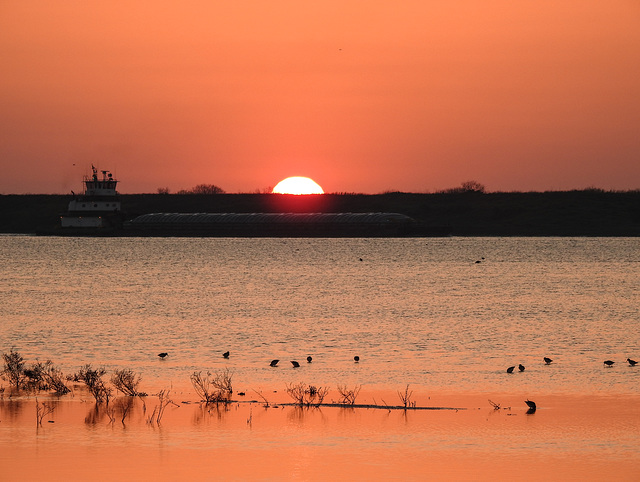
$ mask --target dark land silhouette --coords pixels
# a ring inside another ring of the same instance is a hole
[[[420,194],[411,193],[359,194],[332,194],[299,196],[264,194],[129,194],[120,196],[125,221],[147,213],[248,213],[252,212],[277,213],[393,212],[410,216],[421,226],[433,228],[433,233],[460,236],[640,236],[640,191],[607,192],[596,189],[577,191],[489,193],[471,192]],[[32,234],[38,232],[55,230],[59,224],[59,217],[67,208],[72,195],[0,195],[0,232]]]

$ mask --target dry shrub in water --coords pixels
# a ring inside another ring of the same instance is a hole
[[[52,361],[48,359],[45,363],[37,361],[28,368],[25,368],[25,362],[23,357],[12,348],[9,354],[3,354],[4,368],[2,372],[4,377],[17,389],[21,387],[34,390],[54,390],[56,394],[63,395],[71,391],[64,382],[64,378],[62,372],[56,368]]]
[[[295,402],[297,404],[301,406],[309,406],[313,405],[317,406],[321,405],[325,397],[329,390],[328,388],[318,387],[300,382],[301,383],[295,384],[287,385],[286,391]]]
[[[194,372],[191,376],[191,381],[194,389],[200,398],[202,402],[209,403],[229,402],[233,392],[232,387],[232,375],[227,368],[222,373],[213,373],[207,372],[205,376],[200,372]]]
[[[18,390],[24,379],[24,367],[25,363],[22,356],[12,348],[9,353],[10,354],[3,353],[2,357],[4,362],[4,368],[2,372],[4,378],[6,378],[10,385],[12,385]]]
[[[25,388],[33,390],[40,390],[45,389],[46,385],[44,379],[44,363],[36,362],[29,368],[24,368],[23,372],[24,378],[22,384]]]
[[[89,363],[80,368],[80,369],[72,378],[77,381],[83,381],[92,395],[93,395],[97,403],[106,402],[108,405],[112,390],[112,389],[105,386],[102,376],[107,372],[103,367],[94,370]]]
[[[166,407],[171,404],[175,405],[176,407],[180,407],[169,398],[169,389],[164,389],[166,390],[161,390],[158,394],[159,401],[159,405],[154,407],[154,409],[147,421],[149,424],[153,424],[154,422],[158,425],[160,425],[162,417],[163,417]]]
[[[411,401],[411,397],[413,393],[413,391],[409,391],[409,385],[407,385],[405,389],[404,393],[400,391],[397,392],[400,399],[405,409],[409,407],[415,407],[416,403]]]
[[[123,370],[116,369],[114,373],[111,377],[111,382],[117,390],[128,396],[144,396],[145,394],[138,391],[138,386],[141,380],[141,376],[136,374],[130,369],[121,369]]]
[[[28,369],[24,370],[26,381],[25,385],[36,390],[53,390],[56,394],[61,395],[67,394],[71,390],[65,385],[64,378],[62,371],[55,367],[51,359],[44,362],[36,362]]]
[[[346,385],[343,386],[338,384],[337,388],[341,398],[338,403],[348,405],[354,405],[361,388],[361,386],[357,386],[352,390],[348,389]]]
[[[254,389],[253,391],[263,400],[265,409],[266,408],[269,408],[270,404],[266,397],[261,393],[263,392],[259,392]]]

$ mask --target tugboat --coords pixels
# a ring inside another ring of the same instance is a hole
[[[74,198],[69,203],[67,212],[60,216],[62,230],[73,232],[73,234],[85,234],[94,235],[100,232],[109,232],[121,228],[122,221],[121,205],[116,187],[118,182],[109,171],[101,170],[102,178],[98,178],[98,169],[92,165],[92,176],[84,176],[84,194],[78,196],[72,191]]]

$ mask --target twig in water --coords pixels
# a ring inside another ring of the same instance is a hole
[[[338,403],[348,405],[354,405],[361,388],[361,386],[357,386],[352,390],[348,389],[346,385],[343,386],[338,384],[337,388],[341,398]]]
[[[404,393],[400,391],[397,392],[400,399],[404,406],[405,410],[409,407],[412,406],[411,397],[413,393],[413,391],[409,391],[409,384],[407,384]],[[415,404],[412,405],[415,406]]]
[[[36,409],[37,427],[42,425],[42,421],[44,417],[54,411],[54,406],[51,405],[44,402],[39,403],[36,397]]]
[[[177,407],[180,406],[168,398],[169,394],[169,389],[165,389],[158,392],[159,405],[155,406],[153,411],[147,422],[151,424],[155,423],[159,426],[167,406],[171,404]]]
[[[270,404],[269,403],[265,396],[260,392],[259,392],[254,389],[252,390],[263,400],[265,409],[266,408],[269,408]]]

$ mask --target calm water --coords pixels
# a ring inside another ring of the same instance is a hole
[[[131,368],[143,374],[142,388],[188,385],[192,371],[231,369],[236,389],[283,388],[285,383],[301,381],[334,387],[341,384],[397,389],[405,386],[462,391],[525,391],[529,393],[638,393],[640,369],[627,367],[626,357],[640,359],[640,238],[489,238],[381,239],[183,239],[173,238],[115,239],[2,236],[0,240],[0,351],[19,350],[29,361],[51,359],[68,374],[86,363],[114,368]],[[527,367],[524,373],[505,374],[506,367],[520,363]],[[603,368],[605,358],[617,361],[613,368]],[[301,361],[301,369],[293,370],[289,360]],[[278,368],[269,367],[270,359],[281,359]],[[544,355],[554,359],[553,365],[543,365]],[[170,352],[164,361],[155,356],[162,351]],[[311,365],[304,362],[308,354],[314,357]],[[220,355],[230,349],[229,361]],[[355,365],[354,354],[362,359]]]

